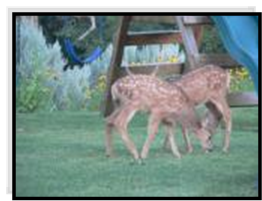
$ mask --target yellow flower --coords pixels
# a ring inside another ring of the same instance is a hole
[[[174,55],[170,57],[169,60],[171,63],[178,63],[179,60],[177,56],[175,55]]]
[[[158,56],[157,60],[158,62],[162,62],[163,60],[164,59],[160,56]]]
[[[137,64],[135,62],[131,62],[130,64],[131,66],[135,66]]]

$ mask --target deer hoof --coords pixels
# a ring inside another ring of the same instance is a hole
[[[229,149],[224,147],[222,151],[224,152],[222,153],[228,153],[229,151],[227,150]]]
[[[187,151],[188,155],[189,154],[193,153],[193,148],[188,148]]]

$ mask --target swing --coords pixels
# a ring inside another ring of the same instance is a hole
[[[102,50],[99,46],[92,52],[90,56],[84,59],[82,59],[78,56],[72,43],[70,39],[66,38],[64,41],[65,47],[65,49],[68,55],[72,61],[76,64],[80,65],[84,65],[86,63],[90,63],[94,61],[101,55],[103,51]]]
[[[69,66],[72,70],[74,64],[77,65],[79,65],[81,68],[85,64],[91,63],[97,59],[102,55],[103,51],[101,47],[100,46],[96,47],[94,51],[86,58],[80,58],[76,52],[75,48],[72,42],[69,38],[65,38],[63,42],[64,42],[65,51],[71,62],[68,62],[63,68],[64,71],[66,71]],[[98,24],[100,39],[101,40],[103,41],[102,34],[102,23],[98,23]],[[85,33],[84,35],[79,38],[81,38],[88,36]],[[96,27],[94,26],[92,26],[90,32]],[[89,31],[90,30],[86,31],[89,32]],[[78,39],[80,40],[82,39]]]

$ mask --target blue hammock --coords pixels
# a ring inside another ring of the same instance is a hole
[[[84,59],[82,59],[78,56],[72,43],[69,38],[68,40],[68,38],[64,40],[65,48],[65,50],[72,61],[77,64],[82,65],[88,63],[90,63],[96,60],[103,52],[101,48],[99,47],[98,47],[92,52],[90,56]]]

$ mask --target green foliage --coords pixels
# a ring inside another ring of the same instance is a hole
[[[77,18],[73,16],[40,16],[39,19],[40,23],[49,42],[52,43],[57,40],[59,40],[62,47],[63,45],[63,39],[70,38],[73,43],[77,53],[80,57],[85,58],[93,52],[95,48],[99,46],[104,50],[108,45],[108,44],[112,43],[113,36],[116,31],[117,26],[118,22],[118,16],[96,16],[96,28],[86,37],[80,41],[77,39],[90,28],[91,22],[89,16],[81,18]],[[63,47],[63,52],[65,53],[64,47]]]
[[[24,69],[20,63],[20,70],[21,76],[20,80],[16,89],[16,108],[17,112],[32,112],[40,108],[45,106],[45,104],[50,97],[51,93],[51,88],[47,87],[45,83],[48,78],[44,72],[44,69],[40,67],[42,64],[39,57],[37,53],[33,53],[32,60],[30,63],[31,65],[31,69],[30,73],[25,74],[25,72],[21,71]]]
[[[51,96],[50,95],[50,89],[45,86],[43,82],[43,79],[42,74],[36,73],[29,78],[25,78],[18,89],[16,91],[16,108],[17,112],[32,112],[39,108],[47,101],[47,97]]]
[[[203,34],[201,43],[200,48],[200,52],[211,54],[209,53],[226,53],[226,51],[220,38],[217,30],[215,26],[204,26]]]
[[[252,80],[247,69],[245,68],[235,68],[230,70],[230,74],[231,78],[230,83],[230,91],[254,91],[254,85]]]
[[[27,20],[26,18],[22,18],[20,26],[20,30],[15,30],[20,32],[20,63],[17,63],[16,70],[19,77],[18,81],[16,85],[16,107],[17,111],[22,112],[32,112],[38,109],[45,109],[50,103],[51,98],[55,92],[54,82],[56,82],[56,71],[53,70],[56,68],[61,68],[63,64],[61,59],[60,48],[56,42],[54,45],[47,45],[45,39],[41,30],[37,27],[32,22]]]
[[[98,76],[106,71],[111,57],[112,50],[112,46],[109,46],[105,51],[101,58],[89,65],[85,65],[81,70],[77,67],[73,70],[63,71],[63,66],[65,63],[61,53],[61,48],[58,42],[52,44],[47,44],[41,29],[25,19],[21,23],[20,35],[21,47],[20,62],[16,67],[19,77],[19,81],[16,86],[16,101],[17,111],[22,112],[32,112],[38,109],[51,111],[58,110],[64,110],[68,109],[73,110],[77,110],[86,109],[89,104],[90,96],[90,90],[94,88]]]
[[[89,103],[88,108],[90,111],[99,111],[101,108],[101,104],[104,99],[104,96],[106,88],[106,76],[104,75],[100,75],[97,80],[97,82],[94,89],[90,90],[90,99]]]

